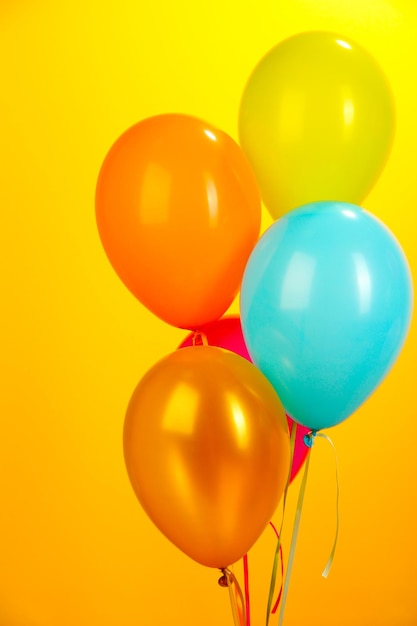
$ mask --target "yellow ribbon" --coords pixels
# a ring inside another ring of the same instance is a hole
[[[283,507],[281,524],[278,536],[276,549],[275,551],[269,591],[266,618],[266,626],[268,626],[270,617],[273,598],[275,588],[281,543],[281,539],[283,526],[285,515],[286,502],[288,489],[290,482],[291,472],[294,453],[297,427],[297,423],[293,421],[290,440],[290,462],[288,475],[283,497]]]
[[[316,436],[324,439],[331,445],[334,455],[335,461],[336,483],[336,527],[334,541],[330,555],[326,565],[322,573],[322,577],[327,578],[333,563],[335,553],[338,539],[340,522],[340,512],[339,508],[340,492],[340,488],[338,466],[338,459],[337,455],[336,448],[333,441],[329,437],[323,433],[317,433]]]
[[[246,626],[246,618],[245,603],[242,591],[236,578],[232,571],[225,567],[222,571],[223,575],[226,579],[228,587],[234,626]]]
[[[307,457],[297,503],[290,548],[288,559],[286,576],[284,582],[278,626],[282,626],[290,581],[298,535],[301,516],[304,500],[310,461],[311,451]],[[336,498],[336,529],[334,543],[328,560],[322,574],[323,577],[327,578],[333,562],[338,538],[340,518],[339,511],[339,496],[340,490],[339,486],[338,465],[338,461],[335,446],[331,439],[325,434],[314,431],[304,437],[304,441],[307,446],[311,448],[313,446],[316,436],[324,439],[329,442],[332,447],[334,453],[336,465],[336,485],[337,489]]]
[[[283,622],[287,597],[294,558],[298,534],[301,516],[305,493],[307,479],[311,455],[311,451],[307,456],[305,464],[303,476],[298,499],[295,517],[287,566],[287,571],[285,576],[281,604],[281,609],[279,615],[279,626],[282,626]]]

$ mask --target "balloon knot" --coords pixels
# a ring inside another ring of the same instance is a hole
[[[207,346],[208,342],[206,334],[200,331],[195,331],[192,338],[192,345],[195,346]]]
[[[303,440],[305,445],[309,448],[312,448],[317,432],[316,430],[312,430],[311,432],[305,435],[304,436]]]
[[[226,572],[227,571],[226,569],[222,569],[222,575],[218,580],[219,587],[220,586],[225,588],[229,586],[228,584],[228,580]]]

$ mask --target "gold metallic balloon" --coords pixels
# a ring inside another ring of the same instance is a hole
[[[284,410],[270,383],[254,365],[234,353],[211,346],[193,346],[176,351],[158,362],[144,377],[135,389],[127,410],[124,431],[124,452],[127,471],[138,500],[150,518],[168,539],[194,560],[206,566],[222,568],[234,563],[247,553],[266,527],[281,498],[289,471],[290,457],[289,433]]]

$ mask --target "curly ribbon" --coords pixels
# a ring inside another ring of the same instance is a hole
[[[339,504],[340,496],[339,471],[338,470],[338,459],[336,449],[334,443],[326,434],[322,433],[316,433],[316,436],[325,439],[331,446],[334,454],[335,462],[336,484],[336,527],[334,541],[331,552],[326,565],[322,573],[322,577],[327,578],[333,563],[335,553],[338,539],[340,522],[340,502]]]
[[[300,488],[295,517],[289,554],[288,559],[287,570],[284,582],[280,614],[278,625],[282,626],[284,617],[285,608],[294,558],[299,528],[300,521],[304,499],[307,479],[310,461],[311,453],[306,456],[307,458],[305,464],[302,481]]]
[[[281,584],[277,599],[271,611],[272,614],[275,614],[278,608],[281,598],[282,594],[282,581],[281,583]],[[279,550],[280,550],[281,572],[281,582],[282,580],[283,582],[284,574],[284,566],[283,557],[282,546],[281,544]],[[274,531],[276,535],[277,539],[279,539],[279,534],[276,528],[272,522],[270,522],[270,525]]]
[[[239,610],[239,616],[241,621],[244,620],[244,626],[250,626],[250,605],[249,582],[249,570],[248,555],[246,554],[243,558],[244,587],[243,595],[238,585],[234,585],[235,597],[239,607],[243,602],[242,598],[244,597],[245,615],[243,615],[241,610]],[[232,564],[230,567],[230,571],[234,574],[234,569]],[[226,578],[226,582],[224,585],[219,581],[220,586],[228,586]]]
[[[294,453],[297,425],[294,421],[291,431],[290,442],[290,461],[288,475],[283,497],[283,507],[281,524],[279,532],[277,535],[278,538],[274,558],[268,598],[266,618],[266,626],[268,626],[270,617],[273,598],[276,582],[277,572],[278,568],[279,556],[282,550],[281,545],[281,538],[283,525],[285,516],[285,512],[288,489],[290,483],[291,471]],[[281,590],[276,605],[278,605],[281,598]]]
[[[219,585],[228,587],[234,626],[246,626],[247,622],[244,597],[242,591],[236,578],[232,571],[227,568],[221,570],[223,575],[219,580]]]
[[[284,582],[281,608],[278,626],[282,626],[284,617],[285,608],[294,558],[298,534],[305,493],[311,454],[309,454],[306,461],[301,485],[299,494],[294,522],[286,576]],[[317,436],[329,442],[332,447],[334,453],[336,464],[336,485],[337,489],[336,498],[336,528],[335,537],[331,553],[324,570],[322,576],[327,578],[332,565],[337,543],[339,531],[339,522],[340,518],[339,511],[339,494],[340,490],[339,486],[338,465],[338,461],[335,447],[333,441],[325,434],[313,431],[304,437],[304,443],[311,449]]]
[[[250,626],[250,604],[249,581],[249,570],[248,555],[243,556],[244,583],[245,608],[246,614],[246,619],[245,626]]]
[[[243,556],[244,587],[245,608],[246,614],[246,619],[245,626],[250,626],[251,622],[250,613],[250,601],[249,578],[249,566],[248,555]],[[282,594],[282,582],[280,588],[277,598],[273,607],[271,611],[272,614],[275,614],[279,606]],[[284,574],[284,568],[282,546],[281,544],[279,547],[279,554],[281,566],[281,580],[283,582]],[[279,539],[279,534],[275,526],[271,520],[270,525],[272,529],[273,529],[278,541]]]

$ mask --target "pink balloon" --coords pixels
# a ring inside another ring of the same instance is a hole
[[[226,316],[214,322],[203,327],[200,331],[201,339],[194,333],[190,333],[180,345],[179,348],[187,347],[191,346],[195,343],[200,343],[206,339],[208,344],[214,346],[229,350],[252,362],[246,347],[241,327],[240,316]],[[290,478],[291,483],[304,463],[309,452],[309,448],[304,444],[304,436],[310,432],[310,429],[298,424],[296,434],[294,452]],[[288,424],[291,432],[295,422],[287,415]]]

